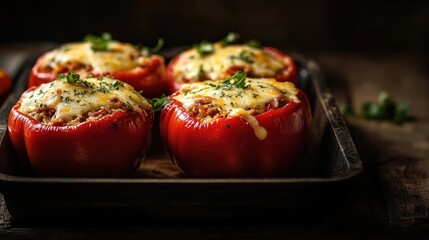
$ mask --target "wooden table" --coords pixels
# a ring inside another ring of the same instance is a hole
[[[424,59],[416,55],[370,56],[365,55],[320,53],[307,55],[319,63],[336,98],[339,105],[348,104],[358,113],[364,101],[375,101],[380,91],[387,91],[397,100],[406,100],[410,102],[415,120],[398,126],[392,123],[363,120],[355,117],[346,117],[353,138],[364,163],[364,171],[357,178],[352,190],[334,212],[321,221],[305,224],[284,224],[280,223],[250,224],[194,223],[196,224],[170,223],[162,226],[156,225],[126,227],[86,228],[29,228],[15,227],[11,222],[3,201],[0,206],[0,239],[158,239],[177,238],[188,239],[283,239],[289,238],[306,239],[405,239],[416,238],[429,239],[428,215],[429,211],[429,96],[429,71],[424,68]],[[4,45],[0,49],[13,49],[8,45]]]

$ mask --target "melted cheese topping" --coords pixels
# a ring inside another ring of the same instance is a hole
[[[247,78],[245,88],[230,87],[226,86],[222,81],[207,81],[189,84],[184,84],[177,95],[173,96],[174,99],[182,103],[183,107],[190,111],[195,107],[199,107],[201,102],[221,113],[222,117],[239,117],[245,119],[254,130],[255,135],[261,140],[265,139],[268,133],[264,128],[259,125],[257,119],[253,116],[265,112],[267,104],[273,104],[274,109],[278,107],[278,99],[286,99],[288,101],[300,102],[297,96],[298,90],[293,83],[287,82],[278,82],[272,78],[267,78],[255,79]],[[210,122],[218,118],[208,114],[198,119],[203,122]]]
[[[141,65],[145,58],[142,55],[140,51],[130,44],[117,42],[112,41],[108,43],[108,51],[93,51],[91,48],[91,43],[87,42],[72,43],[66,44],[57,49],[56,49],[45,54],[43,59],[41,59],[40,66],[42,69],[48,67],[57,72],[64,66],[77,63],[82,65],[91,66],[93,72],[114,72],[130,70]]]
[[[69,83],[65,76],[52,82],[43,84],[34,90],[23,94],[20,100],[21,104],[19,111],[34,118],[44,124],[51,125],[76,125],[84,121],[96,120],[98,116],[103,116],[116,111],[133,111],[142,112],[151,109],[151,105],[137,92],[130,85],[108,77],[91,77],[81,78],[77,81],[73,83]],[[97,112],[102,114],[95,115]]]
[[[238,68],[252,74],[252,76],[263,77],[274,77],[289,65],[286,60],[273,55],[260,49],[254,48],[244,45],[231,45],[223,46],[219,43],[213,44],[214,49],[213,53],[202,56],[194,49],[189,49],[181,54],[173,67],[173,73],[174,77],[179,83],[192,82],[209,79],[213,80],[218,79],[224,79],[234,74]]]

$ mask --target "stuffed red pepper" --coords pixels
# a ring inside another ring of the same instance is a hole
[[[261,47],[253,42],[246,44],[234,44],[236,38],[234,34],[230,34],[223,40],[216,43],[212,43],[205,41],[194,45],[194,47],[183,52],[177,56],[168,64],[166,77],[170,88],[171,93],[177,91],[182,84],[208,80],[224,79],[233,75],[239,71],[246,72],[249,77],[262,78],[274,78],[278,81],[288,81],[296,83],[297,79],[297,70],[294,62],[291,57],[272,47]]]
[[[46,53],[40,57],[32,69],[29,79],[29,87],[52,81],[57,77],[58,73],[77,72],[81,75],[87,75],[92,74],[96,76],[102,76],[109,75],[114,77],[133,86],[138,91],[143,91],[143,96],[150,98],[160,96],[164,93],[168,92],[168,86],[164,79],[165,71],[165,65],[163,56],[151,54],[152,51],[148,48],[140,48],[128,43],[122,43],[111,39],[110,35],[105,34],[100,37],[90,36],[85,38],[85,42],[67,43],[56,49]]]
[[[43,176],[82,177],[118,177],[125,176],[131,173],[137,168],[147,152],[151,139],[151,129],[153,121],[152,105],[129,85],[108,77],[80,77],[76,72],[66,75],[60,74],[55,81],[28,89],[13,108],[9,116],[8,129],[13,146],[22,161],[29,164],[36,174]]]
[[[171,100],[162,111],[160,125],[161,135],[168,154],[173,161],[187,176],[194,177],[270,177],[283,176],[292,170],[304,156],[310,139],[311,115],[309,103],[304,93],[289,82],[279,82],[274,79],[258,79],[246,78],[245,73],[241,72],[223,81],[207,81],[183,85],[180,90],[170,96]]]

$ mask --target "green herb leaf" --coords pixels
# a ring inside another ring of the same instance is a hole
[[[164,44],[164,39],[162,38],[158,38],[157,44],[152,48],[147,46],[143,46],[139,44],[136,45],[136,47],[141,51],[143,56],[145,57],[149,57],[154,54],[160,51],[162,48]]]
[[[225,38],[221,40],[222,46],[226,46],[231,44],[235,42],[240,38],[240,34],[235,32],[230,32]]]
[[[197,77],[199,80],[205,80],[203,79],[205,76],[205,72],[203,68],[203,67],[202,63],[199,67],[199,69]]]
[[[411,108],[408,102],[401,102],[396,106],[395,111],[395,116],[393,120],[395,123],[400,124],[409,119],[410,119],[411,114]]]
[[[254,62],[254,58],[252,57],[254,57],[253,53],[252,53],[248,51],[244,50],[240,52],[239,57],[241,60],[247,63],[252,64]]]
[[[257,48],[257,49],[261,48],[261,45],[259,41],[253,39],[248,41],[244,44],[252,48]]]
[[[63,74],[58,74],[57,80],[58,79],[64,79],[65,77],[66,82],[70,84],[83,86],[84,87],[93,87],[93,84],[87,81],[83,80],[80,79],[80,75],[79,74],[75,72],[72,72],[65,75]]]
[[[111,90],[119,90],[119,88],[124,86],[124,83],[120,81],[116,80],[111,84]]]
[[[102,33],[102,35],[100,37],[90,34],[84,37],[84,41],[92,43],[91,44],[91,49],[94,51],[109,51],[109,44],[114,41],[112,38],[110,33]]]
[[[239,88],[243,88],[243,89],[247,87],[246,82],[245,83],[246,79],[247,73],[243,72],[244,71],[239,71],[234,75],[228,78],[223,81],[223,87],[227,89],[230,89],[234,87]]]
[[[164,107],[166,105],[171,102],[171,100],[168,95],[163,94],[160,98],[156,98],[148,99],[147,100],[153,107],[153,112],[161,111]]]
[[[66,81],[71,84],[74,84],[80,80],[80,75],[78,73],[74,72],[67,74],[66,77]]]
[[[367,102],[362,105],[362,107],[360,116],[365,119],[385,120],[393,122],[399,124],[405,121],[410,119],[411,114],[410,105],[405,102],[401,102],[398,104],[392,100],[391,96],[385,92],[381,92],[376,103]]]
[[[205,56],[205,55],[213,53],[214,49],[213,44],[210,42],[206,41],[202,41],[201,43],[194,44],[194,47],[196,51],[201,55],[199,56]]]

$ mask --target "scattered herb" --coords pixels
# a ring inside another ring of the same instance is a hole
[[[102,33],[100,37],[90,34],[84,37],[84,41],[86,42],[90,42],[91,44],[91,49],[94,51],[109,51],[109,44],[113,41],[110,33]]]
[[[230,124],[226,123],[222,124],[228,128],[230,128]]]
[[[248,51],[244,50],[242,50],[239,55],[239,59],[240,59],[245,62],[250,64],[254,62],[253,55],[254,57],[254,54]]]
[[[194,45],[195,50],[201,55],[199,56],[205,56],[205,55],[213,53],[214,49],[213,44],[210,42],[206,41],[202,41],[202,42],[195,44]]]
[[[257,49],[261,48],[261,45],[259,41],[253,39],[248,41],[244,44],[252,48],[257,48]]]
[[[72,101],[72,99],[68,96],[66,97],[63,99],[61,100],[65,100],[63,101],[67,103]]]
[[[397,103],[393,101],[393,100],[389,94],[385,92],[381,92],[378,97],[378,101],[374,103],[372,102],[367,102],[362,105],[361,113],[360,116],[365,119],[385,120],[390,121],[397,124],[400,124],[410,119],[411,117],[411,109],[409,104],[405,102],[401,102]]]
[[[205,72],[203,68],[203,67],[202,63],[199,67],[199,72],[198,70],[197,78],[200,80],[204,80],[205,74]]]
[[[65,75],[63,74],[58,74],[58,78],[56,79],[61,79],[65,78],[66,82],[70,84],[76,85],[80,85],[84,87],[93,87],[93,84],[87,81],[83,80],[80,79],[80,75],[79,74],[75,72],[72,72]]]
[[[160,98],[156,98],[148,99],[147,100],[153,107],[152,113],[153,112],[161,111],[164,107],[166,105],[171,102],[171,101],[168,95],[163,94]]]
[[[153,48],[147,46],[143,46],[140,44],[136,44],[136,47],[141,51],[143,56],[146,57],[150,57],[151,55],[156,53],[160,51],[162,48],[164,44],[164,39],[162,38],[158,38],[157,43]]]
[[[205,84],[217,90],[220,89],[231,90],[229,89],[236,88],[241,88],[243,89],[247,87],[246,82],[245,83],[246,79],[247,73],[246,73],[242,71],[237,72],[237,73],[230,77],[225,79],[222,83],[217,85],[212,83]],[[227,97],[232,97],[232,95],[228,94]],[[223,93],[222,91],[222,95],[226,95]]]
[[[226,46],[231,44],[235,42],[240,38],[240,34],[235,32],[230,32],[225,38],[221,40],[221,42],[222,46]]]
[[[230,89],[234,87],[239,88],[246,88],[246,79],[247,73],[243,72],[244,71],[240,71],[238,72],[232,76],[224,80],[222,84],[223,86],[223,88]]]
[[[119,90],[119,87],[123,87],[124,85],[124,83],[117,80],[115,80],[111,85],[111,89],[114,90]]]

